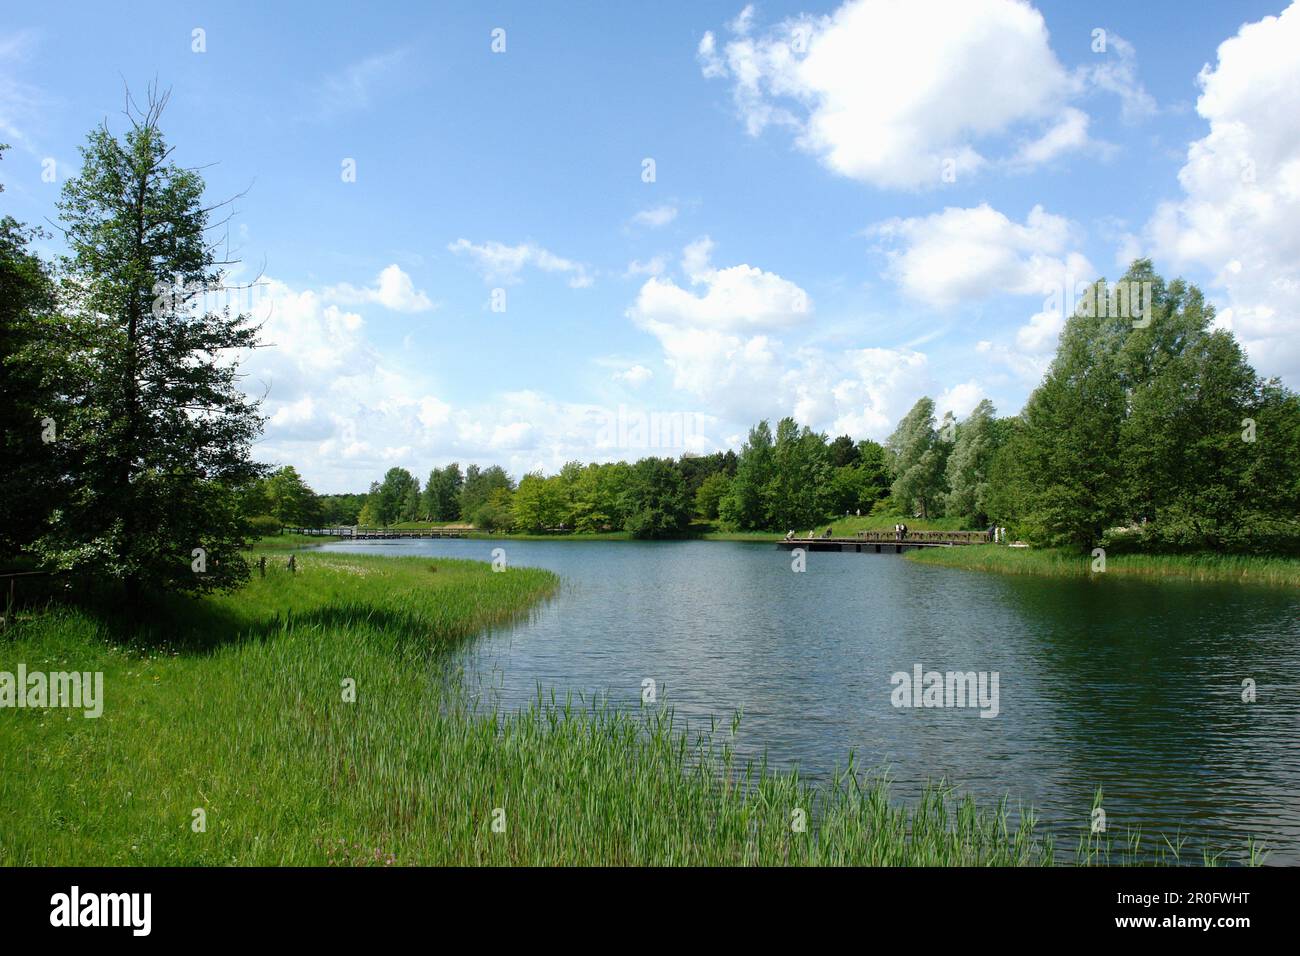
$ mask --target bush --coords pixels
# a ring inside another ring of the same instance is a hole
[[[249,534],[254,537],[263,537],[281,534],[282,524],[278,518],[270,515],[258,515],[247,519]]]

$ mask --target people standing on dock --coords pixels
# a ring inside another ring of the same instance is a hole
[[[795,535],[795,530],[789,530],[785,536],[785,540],[789,541],[793,539]]]

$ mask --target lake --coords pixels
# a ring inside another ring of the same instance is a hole
[[[1145,845],[1162,835],[1187,838],[1183,859],[1199,863],[1201,847],[1227,851],[1225,862],[1240,861],[1249,835],[1266,841],[1272,864],[1300,864],[1300,596],[1283,589],[1112,578],[1066,579],[998,575],[921,565],[893,555],[810,552],[805,573],[792,572],[792,555],[769,544],[726,542],[406,540],[330,544],[322,550],[488,559],[503,547],[508,565],[548,567],[564,578],[561,592],[526,622],[486,635],[456,652],[483,702],[512,709],[529,704],[539,691],[607,698],[613,706],[638,708],[646,681],[692,730],[707,730],[715,717],[719,739],[729,735],[734,712],[744,711],[734,742],[737,753],[823,780],[853,752],[858,768],[888,770],[899,798],[912,797],[927,780],[945,779],[963,793],[1033,806],[1068,858],[1089,823],[1094,794],[1100,785],[1109,832],[1121,843],[1125,827],[1142,827]],[[922,671],[997,673],[997,707],[917,707],[895,707],[895,673],[911,675],[918,664]],[[1254,680],[1256,700],[1243,702],[1243,680]]]

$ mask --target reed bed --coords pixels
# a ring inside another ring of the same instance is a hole
[[[1300,585],[1300,559],[1293,558],[1207,553],[1165,554],[1108,553],[1104,574],[1295,587]],[[1102,577],[1093,568],[1093,557],[1056,549],[1033,549],[1011,548],[998,545],[972,545],[963,547],[922,549],[906,553],[907,558],[921,563],[992,572],[1067,577]]]

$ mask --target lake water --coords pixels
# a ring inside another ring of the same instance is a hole
[[[1300,598],[1285,589],[1110,579],[1071,580],[999,575],[925,566],[891,555],[811,552],[805,573],[791,572],[792,555],[766,543],[412,540],[329,545],[324,549],[490,560],[492,548],[503,547],[509,565],[548,567],[565,580],[561,592],[525,623],[484,636],[457,653],[486,701],[508,708],[524,706],[543,690],[607,698],[614,706],[638,707],[645,679],[691,728],[729,733],[733,713],[744,710],[734,745],[739,753],[822,780],[854,752],[859,768],[888,768],[898,797],[912,796],[928,779],[945,778],[961,792],[1031,804],[1068,854],[1087,827],[1094,794],[1100,785],[1110,833],[1141,826],[1146,844],[1162,835],[1187,837],[1185,859],[1199,863],[1201,846],[1227,850],[1225,861],[1240,860],[1249,835],[1266,841],[1272,864],[1300,864]],[[893,673],[923,671],[998,672],[998,716],[981,718],[979,708],[895,708]],[[1255,681],[1257,700],[1242,702],[1244,679]]]

